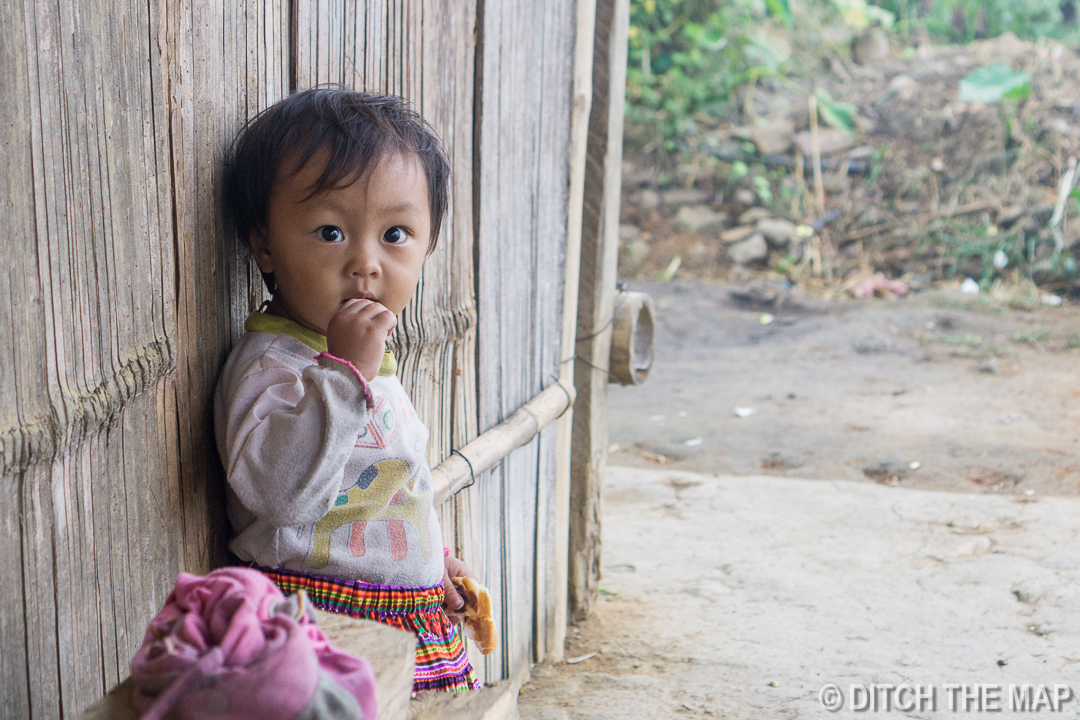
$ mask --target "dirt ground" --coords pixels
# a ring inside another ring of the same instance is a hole
[[[1080,310],[1077,306],[1010,308],[1007,303],[947,285],[900,300],[824,301],[765,284],[672,283],[630,283],[655,297],[658,323],[655,366],[645,385],[611,389],[611,467],[605,488],[603,590],[594,616],[571,631],[567,663],[538,666],[519,703],[524,718],[721,717],[826,717],[816,695],[824,683],[947,683],[1070,682],[1080,688],[1080,555],[1075,540],[1080,531],[1080,374]],[[935,713],[895,713],[913,718],[945,715],[942,695]],[[1076,717],[1075,704],[1056,716]]]
[[[782,304],[739,301],[732,294],[746,288],[708,283],[638,283],[630,286],[650,293],[656,302],[658,328],[655,367],[644,386],[611,389],[611,464],[645,467],[666,467],[721,474],[775,474],[789,477],[870,480],[908,487],[965,492],[1080,494],[1080,307],[1070,305],[1017,310],[985,296],[965,295],[948,285],[902,300],[826,301],[777,289]],[[771,324],[761,325],[763,312],[774,316]],[[754,411],[740,418],[735,408]],[[749,290],[771,287],[761,282]]]
[[[819,68],[797,88],[764,80],[751,87],[731,116],[702,122],[679,159],[632,143],[624,159],[620,276],[657,301],[655,365],[645,385],[610,389],[610,457],[604,488],[602,591],[593,616],[571,630],[565,663],[538,666],[519,698],[523,718],[835,718],[817,699],[823,685],[924,683],[937,689],[937,707],[878,711],[905,717],[1079,717],[1080,669],[1080,354],[1080,219],[1068,197],[1080,148],[1080,50],[1051,42],[1024,42],[1006,35],[961,47],[894,47],[869,63],[832,50],[806,64]],[[1071,702],[1058,713],[947,707],[947,683],[1068,685]],[[1014,105],[961,102],[959,84],[973,69],[998,61],[1030,74],[1031,96]],[[815,139],[806,99],[811,84],[854,106],[858,127]],[[853,715],[850,696],[839,717]]]

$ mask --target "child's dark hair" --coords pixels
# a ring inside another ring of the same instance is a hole
[[[346,186],[362,178],[388,153],[414,154],[420,162],[428,183],[431,220],[430,250],[434,248],[448,205],[450,166],[441,143],[433,130],[403,98],[348,90],[340,87],[320,87],[294,94],[261,112],[242,129],[235,140],[226,170],[225,205],[240,238],[247,242],[252,233],[265,230],[271,193],[286,160],[296,157],[297,165],[287,170],[298,171],[320,151],[329,152],[329,162],[311,191],[311,196],[331,188]]]

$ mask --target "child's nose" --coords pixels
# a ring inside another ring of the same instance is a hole
[[[380,271],[380,267],[377,248],[370,247],[370,243],[360,242],[357,246],[351,256],[348,270],[351,275],[356,276],[377,276]]]

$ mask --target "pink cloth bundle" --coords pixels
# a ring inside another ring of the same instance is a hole
[[[310,616],[305,595],[286,596],[262,573],[248,568],[227,567],[201,577],[181,572],[163,608],[149,624],[141,647],[131,662],[131,674],[135,685],[134,702],[143,719],[240,720],[371,720],[376,714],[375,677],[368,663],[334,648]]]

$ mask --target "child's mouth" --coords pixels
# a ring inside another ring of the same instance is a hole
[[[350,300],[355,299],[364,299],[373,301],[377,301],[376,297],[372,293],[364,292],[356,293],[342,301],[342,305]]]

